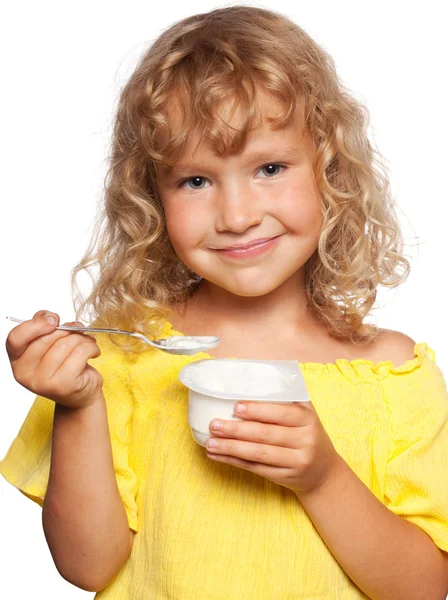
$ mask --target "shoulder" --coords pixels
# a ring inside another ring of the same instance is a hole
[[[413,359],[416,343],[411,337],[401,332],[388,329],[379,329],[378,334],[372,343],[369,354],[371,359],[376,363],[387,361],[391,361],[395,368],[402,365],[407,361]]]
[[[375,341],[376,351],[375,362],[390,361],[394,368],[384,369],[382,380],[385,400],[390,412],[390,419],[395,432],[397,445],[400,438],[417,442],[434,428],[434,432],[440,429],[441,424],[448,424],[448,391],[443,373],[436,363],[435,354],[425,343],[416,344],[414,340],[405,334],[397,331],[383,329],[379,331]]]

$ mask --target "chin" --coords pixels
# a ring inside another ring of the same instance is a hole
[[[278,288],[282,282],[274,282],[276,283],[258,281],[253,283],[245,281],[244,283],[229,284],[228,282],[217,282],[218,285],[234,295],[242,297],[258,297],[266,295]]]

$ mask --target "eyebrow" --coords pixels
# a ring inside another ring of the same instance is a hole
[[[267,150],[254,151],[248,154],[246,158],[247,162],[252,162],[259,161],[261,162],[270,160],[274,162],[273,158],[276,157],[285,161],[294,160],[304,152],[303,147],[297,147],[293,148],[274,148]],[[173,178],[187,172],[199,171],[204,167],[199,164],[189,163],[179,163],[172,167],[168,172],[168,177]]]

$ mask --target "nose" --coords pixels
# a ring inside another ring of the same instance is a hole
[[[249,185],[245,186],[237,183],[225,187],[221,190],[217,201],[218,205],[217,215],[215,227],[218,232],[230,231],[237,233],[241,233],[253,226],[260,224],[263,218],[263,212],[261,204],[257,199],[255,191],[251,190]]]

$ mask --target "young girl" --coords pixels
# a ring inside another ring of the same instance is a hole
[[[115,127],[103,222],[72,278],[94,265],[100,268],[92,294],[78,304],[77,319],[86,313],[96,325],[137,330],[155,338],[176,335],[218,335],[222,342],[209,354],[174,356],[117,336],[78,334],[57,330],[59,315],[44,310],[11,331],[6,344],[16,381],[38,395],[23,425],[0,466],[3,477],[43,508],[43,528],[53,559],[63,578],[103,599],[279,600],[306,599],[442,600],[448,592],[448,399],[445,381],[429,345],[367,323],[379,285],[395,287],[405,279],[410,268],[402,253],[399,229],[380,159],[367,140],[367,111],[342,88],[331,59],[305,32],[283,15],[256,7],[233,6],[186,18],[165,31],[145,54],[121,94]],[[178,379],[180,368],[194,360],[228,357],[298,361],[312,402],[287,405],[243,401],[234,408],[242,421],[212,421],[206,450],[193,440],[187,420],[187,390]]]

